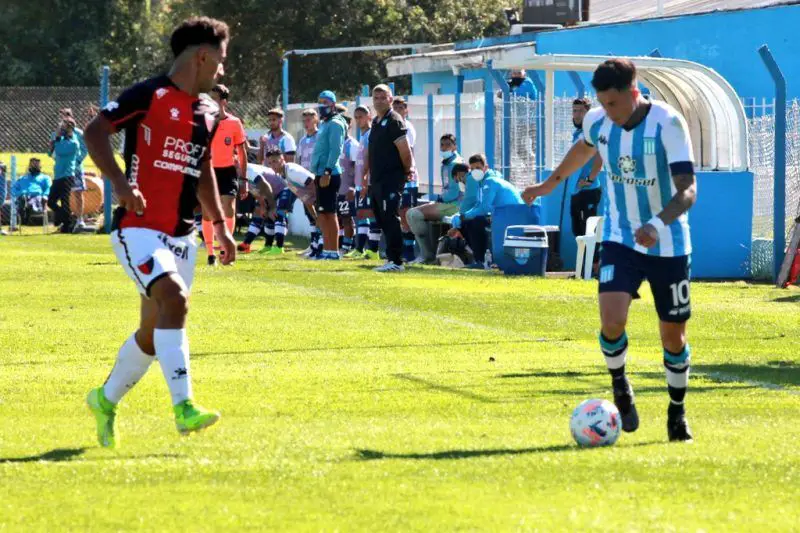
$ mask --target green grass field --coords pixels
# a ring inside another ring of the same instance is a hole
[[[323,531],[561,530],[788,531],[800,528],[800,293],[741,283],[695,283],[691,329],[694,365],[687,409],[696,440],[693,444],[667,444],[665,425],[667,397],[652,300],[648,292],[631,310],[629,367],[642,419],[641,429],[607,449],[578,450],[568,433],[569,414],[581,400],[592,397],[611,398],[610,383],[596,341],[598,325],[594,283],[569,280],[509,279],[497,274],[417,268],[403,275],[377,275],[360,262],[323,263],[247,256],[231,268],[198,267],[190,318],[193,378],[197,401],[224,413],[219,424],[205,433],[182,439],[174,429],[168,393],[159,368],[154,367],[120,407],[121,450],[98,449],[84,396],[108,374],[120,343],[135,329],[139,296],[114,259],[106,236],[35,235],[0,239],[0,531],[75,530],[228,531],[233,529]]]

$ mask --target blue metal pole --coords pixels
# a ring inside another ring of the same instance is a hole
[[[282,105],[284,113],[288,113],[289,99],[289,91],[290,87],[289,78],[289,61],[288,57],[283,57],[282,74]]]
[[[104,177],[104,229],[105,233],[110,233],[112,225],[112,210],[113,194],[111,181],[106,177]],[[110,96],[110,66],[103,66],[101,75],[100,94],[99,103],[102,110],[108,103]],[[127,138],[125,142],[130,141]]]
[[[577,72],[573,71],[569,71],[568,73],[572,81],[576,88],[578,97],[582,99],[585,94],[585,86],[580,76]]]
[[[462,127],[461,97],[463,92],[464,80],[464,76],[460,73],[456,78],[455,107],[455,131],[457,151],[461,154],[462,146],[462,141],[461,139]]]
[[[494,96],[491,88],[485,91],[484,99],[485,113],[485,150],[488,167],[494,167],[495,136],[494,113]],[[488,87],[492,87],[490,83]]]
[[[510,86],[500,71],[493,69],[492,60],[487,61],[487,69],[501,89],[503,96],[503,132],[501,148],[503,171],[503,175],[506,180],[510,180],[511,176],[511,101]]]
[[[395,96],[395,83],[390,81],[389,86],[393,96],[394,94]]]
[[[370,86],[366,84],[365,83],[362,87],[362,91],[361,96],[368,97],[370,96]]]
[[[758,51],[775,84],[775,99],[774,176],[773,210],[774,214],[773,227],[773,246],[774,260],[773,271],[774,279],[777,279],[785,255],[785,205],[786,183],[786,83],[783,73],[766,44],[760,47]]]
[[[428,180],[429,182],[428,197],[431,201],[435,199],[434,190],[434,179],[435,173],[434,171],[435,159],[434,155],[437,150],[437,146],[434,136],[435,117],[434,116],[434,98],[433,94],[427,94],[427,118],[428,154]]]
[[[545,148],[544,137],[544,100],[546,91],[545,86],[537,72],[528,72],[537,89],[536,112],[536,144],[535,148],[536,158],[536,163],[535,174],[537,183],[542,181],[542,170],[544,166],[544,152]]]

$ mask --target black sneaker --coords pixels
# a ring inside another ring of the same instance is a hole
[[[683,410],[676,412],[671,409],[668,412],[668,417],[667,426],[668,438],[670,442],[693,442],[693,436],[686,420]]]
[[[216,263],[217,259],[215,255],[209,255],[208,258],[208,264],[209,266],[213,266],[217,264]]]
[[[620,413],[622,422],[622,429],[626,432],[635,432],[639,426],[639,419],[634,400],[634,396],[632,388],[626,379],[618,384],[614,381],[614,402]]]

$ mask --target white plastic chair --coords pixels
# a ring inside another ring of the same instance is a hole
[[[603,226],[603,217],[596,216],[587,218],[585,235],[576,237],[577,247],[577,254],[575,276],[577,279],[592,280],[592,268],[596,248],[602,236]]]

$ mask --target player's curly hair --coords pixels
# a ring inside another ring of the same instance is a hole
[[[229,27],[225,22],[208,17],[192,17],[182,22],[173,32],[170,39],[170,45],[175,59],[189,47],[207,44],[219,48],[223,42],[229,41]]]
[[[275,157],[279,157],[283,155],[282,151],[276,146],[269,146],[265,151],[265,156],[266,158]]]
[[[635,65],[631,60],[624,58],[614,58],[605,61],[597,67],[593,74],[592,85],[597,92],[601,92],[611,89],[623,90],[631,88],[636,78],[637,71]]]

